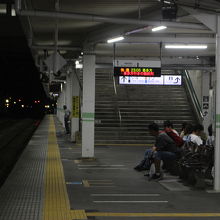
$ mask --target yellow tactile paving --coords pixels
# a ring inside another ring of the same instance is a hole
[[[43,216],[43,220],[62,220],[83,219],[87,219],[86,215],[84,210],[73,210],[75,211],[70,210],[69,200],[68,198],[62,165],[55,132],[55,127],[52,115],[50,119],[48,143],[47,164],[46,165],[44,185],[45,189],[44,190],[44,201]]]

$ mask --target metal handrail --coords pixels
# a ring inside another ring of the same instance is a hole
[[[191,80],[189,74],[187,70],[184,70],[183,73],[183,78],[185,82],[186,86],[186,88],[189,94],[195,111],[198,119],[199,119],[200,122],[202,122],[204,118],[202,111],[202,109],[197,96]]]
[[[121,126],[122,119],[120,110],[118,106],[118,102],[117,101],[118,101],[117,96],[118,96],[117,91],[117,89],[115,81],[115,77],[113,76],[112,75],[113,79],[113,82],[116,99],[116,102],[115,107],[118,114],[120,124]]]

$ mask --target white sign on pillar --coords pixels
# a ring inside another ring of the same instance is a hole
[[[83,58],[83,93],[82,114],[82,157],[85,157],[90,158],[94,157],[94,124],[95,102],[95,55],[84,55]]]

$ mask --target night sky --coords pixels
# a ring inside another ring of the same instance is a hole
[[[2,16],[0,19],[1,32],[0,33],[0,72],[1,76],[0,81],[0,98],[7,96],[20,97],[28,100],[37,99],[45,99],[45,94],[39,78],[39,73],[35,65],[29,48],[22,28],[19,19],[16,17],[7,17]]]

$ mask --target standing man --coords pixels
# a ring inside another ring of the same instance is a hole
[[[71,113],[70,110],[68,110],[66,105],[63,106],[64,111],[65,115],[64,113],[64,121],[66,132],[66,134],[70,134],[70,117]]]

